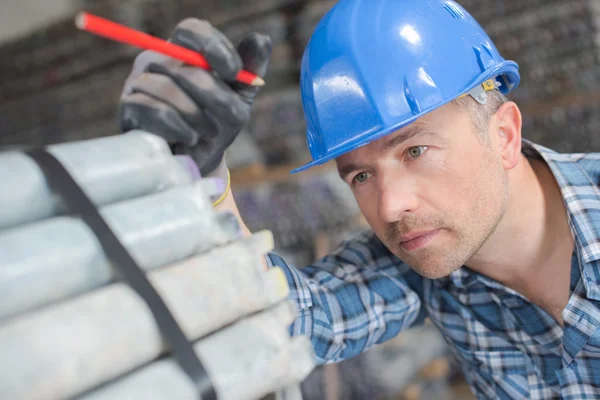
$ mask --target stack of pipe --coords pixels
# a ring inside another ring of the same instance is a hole
[[[242,239],[237,222],[231,215],[214,211],[209,197],[220,189],[218,182],[197,178],[181,161],[172,156],[168,146],[162,139],[144,132],[135,131],[122,135],[54,145],[47,148],[65,167],[96,206],[101,215],[148,278],[191,343],[220,399],[254,399],[299,384],[315,366],[312,346],[306,337],[290,338],[288,328],[295,316],[295,308],[286,298],[289,290],[281,269],[266,269],[261,258],[274,247],[272,234],[266,230]],[[0,399],[131,399],[198,398],[197,389],[174,359],[147,304],[132,288],[121,280],[94,233],[78,216],[64,214],[62,202],[51,190],[42,171],[26,154],[17,151],[0,153],[0,335]]]

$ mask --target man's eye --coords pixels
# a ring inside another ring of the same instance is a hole
[[[415,146],[408,149],[408,155],[413,158],[417,158],[423,154],[426,151],[428,147],[426,146]]]
[[[369,174],[365,172],[357,174],[354,178],[354,181],[358,183],[363,183],[369,178]]]

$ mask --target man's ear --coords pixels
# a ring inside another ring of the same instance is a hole
[[[506,102],[500,106],[493,118],[494,123],[490,124],[492,142],[501,158],[503,166],[507,170],[514,168],[517,164],[519,160],[521,152],[522,126],[522,115],[517,105],[513,102]]]

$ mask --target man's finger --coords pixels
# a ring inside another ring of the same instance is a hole
[[[242,60],[244,69],[253,72],[262,77],[266,74],[272,50],[272,43],[270,37],[256,32],[252,32],[244,36],[238,45],[237,50]],[[236,82],[232,86],[248,105],[252,103],[259,90],[259,88]]]
[[[178,86],[196,103],[203,109],[208,110],[215,116],[226,123],[243,123],[247,121],[249,117],[248,105],[243,100],[233,89],[223,82],[217,79],[208,71],[194,67],[188,66],[182,66],[178,68],[169,68],[163,64],[151,64],[148,68],[148,72],[166,75]]]
[[[178,143],[190,147],[195,146],[198,142],[199,136],[171,106],[148,96],[142,93],[136,93],[128,96],[119,106],[118,113],[118,119],[122,133],[132,130],[137,129],[152,133],[163,138],[169,143]]]
[[[161,63],[166,61],[170,58],[168,56],[148,50],[147,50],[140,53],[135,59],[131,70],[124,84],[121,95],[121,98],[131,93],[132,85],[136,80],[146,69],[149,64],[154,63]]]
[[[181,88],[177,85],[166,75],[146,72],[140,75],[131,85],[131,92],[142,92],[153,98],[161,99],[166,103],[170,104],[179,111],[188,114],[193,114],[201,112],[199,108]]]
[[[225,81],[234,82],[237,75],[242,68],[242,61],[234,46],[224,34],[215,28],[208,21],[192,18],[188,18],[181,22],[175,29],[171,38],[171,42],[195,51],[203,55],[213,70],[219,74]]]
[[[237,51],[241,57],[243,68],[248,71],[256,74],[262,77],[266,74],[272,50],[272,42],[269,36],[257,32],[253,32],[245,35],[237,46]]]

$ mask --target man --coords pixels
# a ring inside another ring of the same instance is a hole
[[[333,362],[349,358],[423,321],[427,316],[440,330],[459,360],[473,391],[481,398],[597,398],[600,388],[600,154],[559,154],[521,138],[521,114],[517,105],[504,97],[520,83],[517,64],[503,59],[485,32],[462,7],[449,0],[342,0],[320,21],[306,49],[302,63],[301,88],[307,127],[307,140],[314,161],[299,170],[334,159],[342,179],[349,185],[372,231],[358,236],[313,265],[298,270],[273,253],[267,264],[283,267],[300,314],[290,331],[311,337],[320,362]],[[199,70],[146,53],[139,57],[125,89],[119,116],[123,130],[139,128],[151,131],[174,143],[176,151],[191,154],[205,175],[229,179],[223,154],[249,116],[256,89],[235,83],[233,77],[242,68],[264,75],[270,50],[269,38],[251,33],[236,49],[206,21],[186,20],[177,27],[171,40],[205,54],[215,71]],[[233,197],[226,191],[221,207],[237,211]]]

